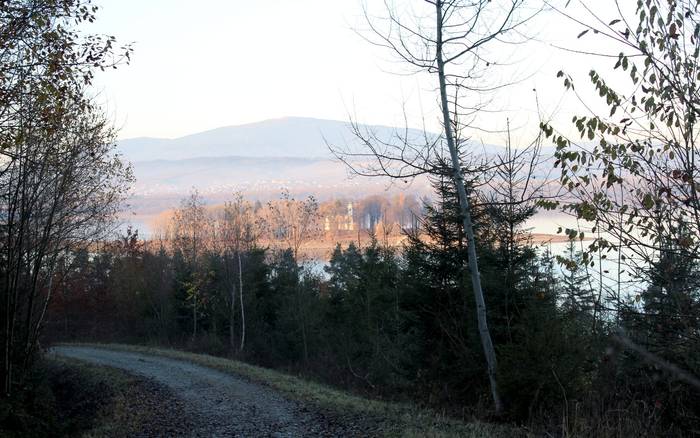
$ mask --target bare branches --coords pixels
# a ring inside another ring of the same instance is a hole
[[[618,330],[618,333],[612,338],[624,348],[633,352],[639,355],[648,363],[663,369],[677,379],[683,381],[700,390],[700,379],[675,365],[650,352],[633,342],[626,334],[623,330]]]
[[[115,49],[115,38],[104,36],[85,36],[76,30],[81,23],[93,21],[97,9],[88,0],[42,1],[9,0],[3,2],[0,11],[0,183],[0,270],[3,318],[1,363],[4,395],[9,395],[13,386],[22,379],[37,341],[53,284],[52,279],[58,254],[79,245],[85,245],[109,231],[113,217],[126,192],[126,186],[131,178],[130,169],[113,154],[114,132],[88,94],[86,87],[90,85],[96,70],[112,67],[129,58],[130,48]]]
[[[358,32],[365,40],[390,52],[409,70],[431,74],[437,73],[438,27],[440,34],[440,50],[443,61],[443,70],[451,115],[452,130],[456,133],[464,175],[483,175],[483,182],[474,181],[476,187],[488,180],[496,167],[491,155],[482,153],[469,139],[471,131],[497,132],[491,127],[481,127],[475,122],[479,115],[491,111],[492,94],[518,81],[513,79],[507,83],[494,81],[488,72],[498,64],[493,49],[485,49],[502,42],[518,44],[528,39],[513,32],[528,23],[542,8],[527,9],[522,0],[505,0],[501,1],[475,0],[425,1],[419,4],[396,5],[386,0],[381,14],[364,3],[363,10],[368,32]],[[404,127],[390,135],[380,134],[350,118],[351,130],[356,140],[354,144],[328,145],[335,157],[346,164],[351,174],[367,177],[385,177],[406,182],[425,175],[447,176],[451,174],[449,153],[444,135],[431,133],[423,127],[423,132],[410,129],[407,115],[404,110]],[[442,12],[439,23],[435,23],[434,12],[438,5]]]
[[[385,139],[351,120],[352,132],[361,145],[355,148],[330,145],[332,152],[356,175],[405,180],[427,175],[434,178],[451,179],[456,186],[465,235],[468,241],[468,261],[476,305],[479,332],[488,368],[488,374],[495,410],[500,413],[502,406],[496,380],[496,357],[487,322],[484,294],[481,285],[471,213],[473,193],[476,189],[493,183],[492,179],[508,175],[510,191],[505,200],[514,208],[519,203],[531,208],[530,182],[538,162],[539,140],[533,149],[533,157],[518,164],[524,155],[515,153],[509,148],[506,155],[495,159],[492,154],[476,155],[468,140],[474,118],[488,107],[488,94],[507,85],[492,82],[487,73],[493,65],[492,55],[485,47],[504,41],[506,36],[535,16],[518,16],[524,2],[517,0],[436,0],[423,2],[420,10],[402,11],[385,2],[385,17],[371,17],[365,7],[365,17],[372,35],[367,40],[390,51],[410,69],[435,75],[441,119],[442,134],[430,134],[424,129],[421,136],[407,127]],[[523,185],[520,200],[515,199],[514,187],[517,183]],[[495,184],[493,188],[499,197],[501,185]],[[526,174],[521,180],[517,177],[524,169]]]
[[[554,8],[563,16],[584,27],[580,37],[592,35],[621,50],[612,69],[628,77],[627,88],[612,87],[600,72],[592,71],[588,75],[596,93],[605,100],[609,114],[599,114],[586,104],[589,115],[574,118],[574,123],[582,139],[596,142],[586,148],[552,130],[548,123],[543,123],[543,129],[557,144],[557,165],[562,168],[561,182],[576,200],[565,206],[569,211],[603,229],[604,235],[594,242],[594,247],[606,249],[623,246],[636,257],[628,259],[633,268],[642,268],[656,258],[660,250],[671,250],[667,243],[670,236],[680,244],[671,251],[680,251],[690,258],[696,258],[700,247],[696,237],[700,228],[700,201],[697,182],[698,138],[697,120],[700,115],[700,98],[697,82],[700,48],[696,30],[699,12],[698,5],[691,2],[668,2],[653,1],[638,5],[636,11],[616,2],[617,17],[608,23],[584,2],[578,2],[585,12],[583,18],[575,17],[563,10]],[[566,86],[584,103],[570,76],[560,72]]]
[[[295,262],[299,262],[299,252],[302,245],[317,236],[320,231],[318,208],[318,203],[314,197],[310,196],[303,201],[299,202],[292,197],[287,190],[283,190],[280,201],[273,201],[268,204],[270,216],[270,231],[274,239],[284,242],[287,248],[291,249],[294,257]]]

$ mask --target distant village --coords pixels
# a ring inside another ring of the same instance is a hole
[[[424,209],[424,202],[411,195],[400,194],[389,197],[375,195],[357,200],[350,200],[338,199],[324,202],[319,205],[319,212],[322,220],[324,233],[329,237],[344,232],[363,230],[372,231],[380,231],[410,229],[417,228]]]

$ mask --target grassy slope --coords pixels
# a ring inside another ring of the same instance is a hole
[[[387,436],[408,437],[502,437],[525,436],[524,431],[512,427],[478,422],[466,423],[447,418],[432,411],[418,408],[409,404],[403,404],[372,400],[353,395],[330,387],[276,371],[228,359],[167,349],[118,344],[73,344],[133,352],[151,354],[188,361],[225,372],[243,376],[256,382],[272,387],[294,400],[310,404],[322,409],[327,409],[342,416],[349,414],[362,416],[381,421]]]
[[[118,369],[90,364],[78,360],[47,355],[34,366],[23,390],[11,405],[6,403],[0,409],[0,436],[23,438],[52,436],[93,437],[127,437],[153,423],[152,409],[148,409],[160,395],[153,393],[153,384]]]
[[[175,425],[175,429],[186,430],[188,424],[180,403],[169,395],[150,381],[130,374],[120,369],[90,364],[75,359],[54,357],[47,358],[52,367],[64,370],[64,375],[59,377],[59,384],[67,386],[63,390],[66,400],[59,424],[65,428],[65,435],[86,438],[127,438],[143,432],[160,436],[168,436],[171,426]]]
[[[80,432],[80,436],[86,438],[116,436],[127,436],[124,419],[127,406],[133,398],[132,389],[136,383],[133,377],[122,371],[112,368],[87,364],[80,361],[66,358],[52,358],[51,361],[56,365],[73,370],[80,378],[78,383],[83,388],[91,388],[85,391],[93,394],[79,394],[75,404],[82,405],[95,402],[94,397],[99,398],[98,403],[102,405],[98,410],[95,417],[81,420],[91,422],[92,426]],[[141,418],[135,418],[128,422],[137,427]],[[74,421],[75,416],[71,415],[68,421]],[[94,390],[95,386],[100,388],[99,394]],[[85,412],[79,412],[75,414],[82,416]]]

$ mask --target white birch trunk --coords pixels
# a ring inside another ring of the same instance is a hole
[[[239,249],[237,252],[239,275],[239,293],[241,313],[241,334],[240,351],[242,351],[245,344],[246,326],[244,306],[243,293],[243,289],[242,268],[241,253]]]
[[[235,300],[236,298],[235,293],[236,289],[234,284],[231,284],[230,296],[229,329],[229,341],[231,349],[234,350],[235,348],[235,313],[236,312],[235,305]]]
[[[496,375],[497,365],[495,352],[487,322],[485,301],[480,279],[471,212],[471,208],[467,194],[461,169],[460,161],[453,133],[448,103],[447,88],[445,74],[445,63],[443,57],[443,28],[442,1],[436,1],[437,21],[437,41],[436,52],[442,112],[445,135],[451,158],[453,170],[453,178],[457,189],[464,230],[468,240],[468,256],[469,268],[476,305],[479,334],[487,363],[488,373],[493,401],[497,412],[502,412],[502,405],[497,386]]]

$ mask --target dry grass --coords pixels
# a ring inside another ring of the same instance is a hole
[[[70,399],[65,402],[69,405],[61,407],[65,410],[62,427],[68,426],[66,436],[79,436],[83,438],[125,438],[140,434],[164,436],[167,431],[160,419],[168,411],[170,417],[179,418],[182,414],[179,403],[173,399],[163,399],[161,394],[154,392],[154,385],[146,380],[115,368],[90,364],[76,359],[53,356],[46,358],[53,368],[67,370],[63,378],[63,384],[68,385]]]
[[[73,394],[75,405],[81,405],[86,403],[99,406],[95,413],[89,414],[85,412],[74,412],[73,414],[82,416],[89,415],[91,417],[79,420],[91,423],[91,428],[78,432],[79,436],[86,438],[107,437],[122,437],[127,436],[127,430],[124,421],[124,414],[129,403],[130,389],[134,384],[134,378],[125,372],[113,368],[93,365],[69,358],[51,357],[48,361],[55,367],[61,367],[70,369],[73,378],[78,377],[78,381],[74,382],[82,390],[82,394]],[[67,421],[76,421],[76,418],[68,418]]]

